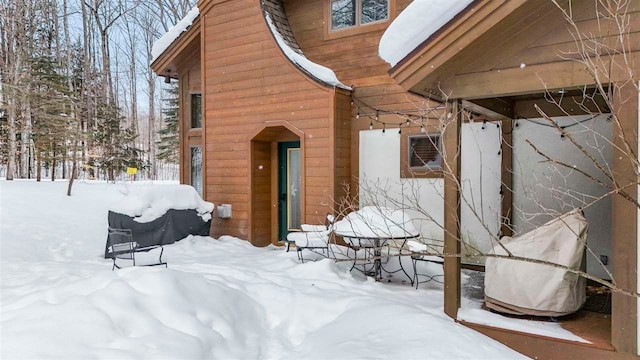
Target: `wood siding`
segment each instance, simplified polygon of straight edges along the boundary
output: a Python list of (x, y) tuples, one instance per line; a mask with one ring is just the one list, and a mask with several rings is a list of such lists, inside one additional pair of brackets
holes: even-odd
[[(356, 112), (359, 107), (362, 114), (374, 114), (376, 108), (387, 111), (414, 112), (433, 106), (432, 102), (411, 94), (394, 82), (387, 73), (391, 66), (378, 56), (378, 45), (382, 35), (395, 16), (409, 4), (412, 0), (390, 0), (390, 20), (373, 25), (366, 25), (343, 31), (328, 32), (327, 16), (329, 11), (327, 0), (304, 1), (300, 0), (289, 0), (284, 4), (294, 34), (305, 55), (313, 61), (332, 69), (340, 81), (353, 88), (352, 94), (354, 105), (346, 104), (342, 105), (343, 117), (348, 105), (350, 109), (351, 132), (349, 136), (345, 135), (336, 145), (337, 159), (349, 156), (351, 172), (349, 182), (351, 190), (356, 189), (359, 172), (358, 163), (359, 141), (359, 131), (369, 129), (370, 118), (365, 115), (356, 120)], [(380, 115), (380, 121), (388, 123), (387, 128), (397, 128), (400, 123), (404, 124), (406, 119), (397, 115), (384, 113)], [(345, 184), (343, 180), (336, 178), (336, 189)], [(347, 156), (345, 147), (347, 139), (351, 145)], [(374, 123), (374, 128), (381, 129), (382, 123)], [(352, 195), (357, 195), (356, 191), (352, 190)]]
[[(351, 189), (355, 189), (356, 184), (352, 181), (353, 179), (351, 171), (351, 143), (352, 139), (351, 132), (351, 98), (349, 94), (343, 93), (336, 93), (334, 104), (335, 113), (334, 118), (335, 140), (333, 146), (335, 166), (334, 179), (334, 185), (335, 201), (341, 204), (340, 199), (352, 195)], [(344, 209), (336, 209), (341, 212)]]
[(250, 240), (255, 245), (267, 245), (275, 240), (273, 210), (274, 163), (272, 142), (285, 141), (273, 134), (260, 132), (276, 124), (284, 124), (302, 134), (305, 171), (304, 179), (303, 222), (321, 223), (329, 209), (329, 199), (334, 197), (332, 173), (334, 166), (331, 148), (335, 131), (332, 125), (334, 114), (332, 107), (335, 91), (306, 77), (284, 56), (273, 38), (263, 17), (258, 0), (215, 1), (200, 15), (202, 19), (205, 96), (206, 142), (206, 199), (217, 204), (228, 203), (233, 205), (233, 218), (223, 220), (215, 219), (211, 232), (215, 236), (226, 234)]
[(184, 63), (179, 72), (179, 105), (180, 113), (179, 117), (180, 149), (180, 182), (184, 184), (191, 184), (190, 147), (195, 146), (202, 146), (203, 142), (202, 135), (202, 129), (191, 129), (191, 94), (196, 93), (201, 93), (201, 71), (199, 55), (197, 52), (194, 57)]

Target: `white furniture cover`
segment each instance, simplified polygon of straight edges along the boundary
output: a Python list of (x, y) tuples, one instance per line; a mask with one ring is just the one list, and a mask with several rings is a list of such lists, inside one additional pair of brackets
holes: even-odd
[(346, 242), (353, 246), (358, 246), (371, 247), (375, 246), (372, 239), (397, 239), (418, 237), (420, 234), (413, 224), (412, 219), (406, 211), (373, 206), (367, 206), (357, 211), (351, 212), (341, 220), (335, 223), (334, 228), (336, 235), (342, 236)]
[(296, 246), (302, 248), (314, 248), (327, 247), (330, 235), (330, 231), (324, 226), (324, 230), (318, 231), (314, 230), (312, 231), (290, 232), (287, 236), (287, 240), (295, 243)]
[(287, 237), (287, 241), (295, 243), (296, 247), (301, 248), (318, 248), (327, 247), (335, 218), (333, 214), (328, 214), (326, 220), (327, 225), (321, 225), (301, 224), (301, 231), (296, 231), (288, 233)]
[[(486, 262), (485, 285), (485, 301), (488, 308), (498, 311), (517, 315), (560, 316), (578, 311), (585, 301), (585, 279), (564, 269), (525, 261), (488, 257)], [(580, 271), (587, 237), (588, 224), (579, 208), (548, 222), (536, 229), (517, 237), (503, 237), (500, 242), (514, 255), (563, 265), (571, 269)], [(492, 250), (493, 254), (507, 255), (506, 251), (497, 243)]]

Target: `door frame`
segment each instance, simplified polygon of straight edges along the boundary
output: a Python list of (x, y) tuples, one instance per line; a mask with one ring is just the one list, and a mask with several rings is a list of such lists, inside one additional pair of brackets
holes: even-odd
[(278, 174), (277, 170), (278, 156), (278, 142), (293, 141), (300, 141), (301, 169), (301, 222), (305, 224), (306, 218), (306, 200), (305, 133), (301, 130), (293, 125), (288, 121), (280, 120), (282, 121), (269, 121), (262, 124), (256, 128), (252, 134), (247, 137), (247, 141), (250, 152), (250, 160), (248, 164), (248, 178), (250, 186), (253, 188), (253, 167), (259, 165), (255, 160), (255, 156), (253, 148), (253, 142), (267, 142), (271, 144), (270, 149), (271, 154), (270, 159), (271, 165), (269, 186), (271, 190), (270, 199), (271, 209), (269, 213), (270, 231), (270, 241), (254, 239), (255, 226), (260, 226), (258, 216), (264, 219), (265, 209), (260, 213), (254, 206), (254, 202), (259, 200), (254, 198), (255, 195), (253, 189), (249, 191), (248, 226), (248, 232), (247, 236), (251, 243), (257, 246), (265, 246), (270, 244), (279, 245), (283, 244), (278, 242), (278, 193), (277, 182)]
[[(289, 185), (290, 165), (290, 151), (296, 149), (301, 155), (300, 141), (277, 142), (278, 154), (277, 168), (278, 172), (276, 182), (278, 198), (278, 215), (277, 219), (278, 229), (277, 234), (278, 240), (282, 240), (290, 230), (294, 230), (289, 225), (291, 214), (291, 195), (288, 190)], [(302, 220), (302, 206), (301, 189), (299, 189), (300, 220)], [(301, 170), (300, 172), (300, 187), (302, 183)], [(281, 199), (286, 193), (286, 199)], [(301, 166), (301, 161), (298, 165)]]

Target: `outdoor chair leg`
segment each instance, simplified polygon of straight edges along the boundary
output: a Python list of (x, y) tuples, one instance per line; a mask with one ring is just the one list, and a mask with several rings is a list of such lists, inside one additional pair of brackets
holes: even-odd
[(413, 286), (415, 282), (415, 288), (418, 289), (419, 281), (418, 282), (417, 264), (417, 260), (412, 258), (412, 261), (414, 274), (411, 285)]
[[(164, 251), (164, 247), (161, 246), (161, 252), (159, 256), (159, 263), (162, 264), (163, 264), (162, 257)], [(167, 267), (168, 269), (168, 267), (167, 263), (164, 263), (166, 269)]]

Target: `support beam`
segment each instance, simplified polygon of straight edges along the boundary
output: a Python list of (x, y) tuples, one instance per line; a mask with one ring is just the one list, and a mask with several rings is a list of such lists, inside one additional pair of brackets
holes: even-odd
[(444, 180), (444, 225), (445, 229), (444, 240), (444, 251), (445, 255), (444, 262), (444, 310), (447, 315), (455, 319), (460, 305), (460, 299), (461, 279), (460, 275), (461, 267), (461, 246), (460, 242), (461, 226), (460, 219), (461, 209), (460, 204), (461, 164), (461, 142), (462, 106), (461, 101), (447, 102), (446, 111), (446, 125), (443, 136), (444, 140), (444, 159), (445, 163)]
[(489, 98), (485, 99), (469, 100), (470, 101), (463, 100), (462, 104), (464, 108), (478, 114), (483, 115), (496, 120), (509, 120), (514, 118), (514, 106), (510, 101), (500, 98)]
[[(557, 61), (559, 62), (546, 63), (506, 69), (484, 71), (475, 73), (454, 74), (442, 79), (425, 78), (409, 90), (424, 97), (434, 92), (447, 94), (451, 98), (475, 99), (479, 98), (512, 96), (549, 91), (577, 88), (594, 84), (593, 75), (580, 63), (573, 61)], [(608, 78), (603, 78), (602, 82), (615, 82), (628, 80), (630, 71), (634, 73), (640, 72), (640, 50), (624, 54), (613, 55), (610, 59), (601, 58), (602, 64), (597, 68), (605, 74), (609, 74)], [(633, 65), (627, 66), (619, 66), (628, 63)]]
[(502, 158), (501, 165), (501, 229), (500, 231), (502, 236), (509, 236), (513, 235), (512, 227), (513, 219), (513, 166), (512, 162), (513, 154), (513, 142), (512, 138), (513, 130), (513, 123), (511, 119), (507, 121), (503, 121), (501, 126), (502, 138), (501, 154)]
[(550, 117), (589, 115), (605, 113), (611, 112), (604, 98), (593, 90), (588, 90), (587, 96), (581, 92), (586, 91), (581, 89), (579, 94), (564, 96), (556, 94), (553, 98), (554, 103), (547, 99), (549, 95), (542, 96), (538, 99), (530, 99), (515, 102), (514, 108), (515, 116), (525, 118), (538, 118), (542, 117), (541, 113), (533, 107), (536, 105), (541, 109), (543, 113)]
[[(614, 86), (614, 99), (611, 113), (616, 116), (621, 126), (617, 125), (615, 117), (612, 123), (612, 136), (614, 144), (612, 155), (612, 168), (615, 180), (621, 188), (628, 184), (637, 184), (636, 165), (629, 155), (621, 150), (625, 148), (624, 142), (629, 144), (636, 160), (638, 152), (638, 90), (631, 81)], [(631, 291), (637, 291), (638, 239), (638, 225), (637, 218), (639, 210), (635, 204), (619, 195), (614, 195), (612, 199), (612, 252), (613, 258), (612, 265), (614, 281), (618, 287)], [(616, 350), (637, 355), (637, 331), (637, 299), (633, 297), (624, 295), (614, 292), (612, 296), (612, 344)], [(632, 185), (624, 190), (635, 199), (638, 199), (638, 185)]]

